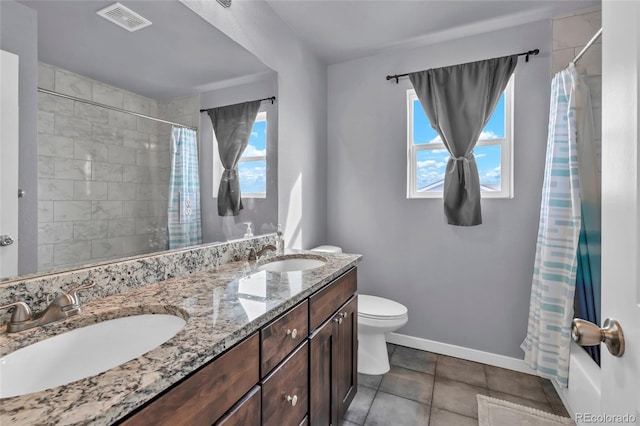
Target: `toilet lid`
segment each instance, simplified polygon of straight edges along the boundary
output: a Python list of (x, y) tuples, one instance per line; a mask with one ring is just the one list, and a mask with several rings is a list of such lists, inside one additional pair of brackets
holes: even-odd
[(407, 309), (404, 305), (388, 299), (369, 295), (364, 295), (360, 294), (358, 297), (358, 315), (364, 317), (375, 319), (394, 319), (403, 317), (407, 315)]

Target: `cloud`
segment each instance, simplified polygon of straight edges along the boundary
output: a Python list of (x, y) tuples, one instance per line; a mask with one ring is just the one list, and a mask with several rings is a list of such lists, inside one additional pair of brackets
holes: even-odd
[(496, 184), (501, 182), (501, 166), (496, 166), (495, 168), (488, 170), (480, 175), (480, 182), (487, 184)]
[(501, 137), (492, 131), (483, 131), (482, 133), (481, 131), (480, 139), (497, 139), (501, 138)]
[(262, 157), (266, 156), (266, 149), (262, 149), (260, 150), (256, 148), (256, 147), (252, 145), (248, 145), (245, 150), (242, 156), (245, 157)]
[(440, 162), (435, 160), (430, 159), (430, 160), (421, 161), (417, 162), (417, 166), (419, 169), (422, 168), (436, 168), (438, 169), (444, 167), (448, 163), (444, 162)]
[(482, 158), (487, 156), (487, 154), (485, 153), (481, 153), (479, 154), (474, 154), (474, 156), (477, 160), (477, 158)]

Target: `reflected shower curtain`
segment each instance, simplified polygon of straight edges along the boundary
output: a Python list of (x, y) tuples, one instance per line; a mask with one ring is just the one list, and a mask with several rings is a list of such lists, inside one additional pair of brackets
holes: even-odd
[(168, 229), (169, 249), (182, 248), (202, 243), (201, 228), (199, 175), (198, 160), (197, 131), (182, 127), (172, 126), (172, 161), (168, 213)]
[(525, 360), (540, 376), (556, 380), (561, 386), (568, 387), (570, 345), (570, 334), (578, 263), (577, 254), (581, 224), (580, 184), (578, 166), (576, 114), (576, 93), (577, 75), (574, 67), (570, 66), (556, 74), (552, 82), (546, 161), (531, 295), (527, 336), (521, 346), (525, 353)]

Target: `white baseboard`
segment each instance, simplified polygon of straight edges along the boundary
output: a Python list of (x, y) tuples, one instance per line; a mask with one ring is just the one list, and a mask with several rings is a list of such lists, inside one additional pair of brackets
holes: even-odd
[(386, 335), (387, 342), (416, 349), (427, 351), (468, 360), (520, 372), (535, 375), (535, 371), (526, 364), (524, 360), (487, 352), (420, 338), (394, 333), (390, 333)]

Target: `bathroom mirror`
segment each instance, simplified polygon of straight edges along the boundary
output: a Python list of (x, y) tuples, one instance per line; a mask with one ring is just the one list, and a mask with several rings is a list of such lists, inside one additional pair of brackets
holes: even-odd
[[(247, 150), (239, 162), (244, 208), (238, 216), (219, 217), (216, 208), (218, 165), (215, 160), (216, 145), (211, 122), (204, 109), (277, 96), (277, 73), (179, 1), (44, 1), (0, 1), (2, 50), (19, 55), (20, 122), (18, 174), (23, 196), (17, 200), (19, 229), (12, 248), (18, 253), (14, 274), (1, 271), (0, 279), (6, 282), (32, 274), (45, 274), (169, 250), (167, 230), (168, 204), (173, 158), (172, 125), (141, 117), (149, 116), (197, 129), (202, 244), (244, 238), (247, 222), (251, 222), (254, 236), (277, 230), (277, 102), (262, 102)], [(120, 16), (119, 25), (96, 13), (114, 4), (115, 9), (104, 10), (106, 17)], [(141, 28), (133, 31), (124, 27), (137, 26)], [(120, 110), (131, 111), (142, 115), (131, 115)], [(2, 199), (3, 208), (11, 201)], [(8, 260), (7, 250), (0, 252)], [(59, 97), (51, 92), (73, 97)], [(87, 104), (74, 98), (92, 101)]]

